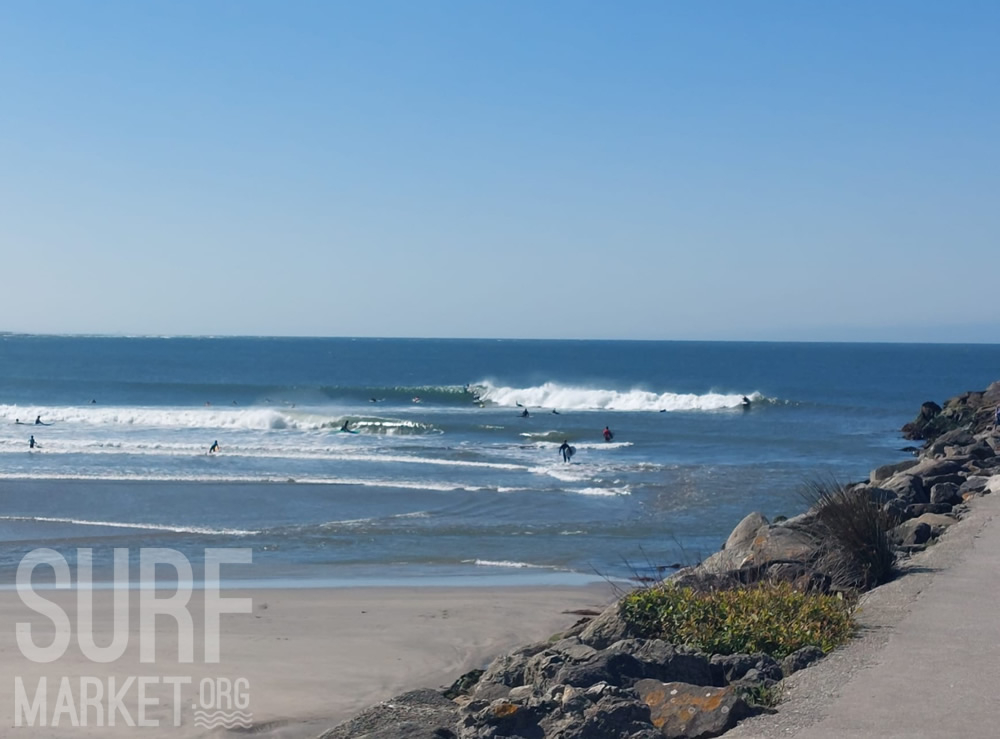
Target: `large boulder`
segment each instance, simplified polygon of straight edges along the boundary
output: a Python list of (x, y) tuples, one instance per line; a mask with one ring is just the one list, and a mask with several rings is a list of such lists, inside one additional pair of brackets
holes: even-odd
[(723, 546), (723, 550), (741, 549), (750, 545), (753, 541), (761, 527), (768, 525), (768, 520), (760, 512), (753, 512), (744, 517), (731, 533)]
[(870, 482), (875, 485), (884, 480), (888, 479), (898, 473), (909, 469), (918, 464), (918, 460), (914, 459), (910, 459), (895, 463), (881, 466), (873, 470), (870, 474)]
[(620, 640), (638, 635), (630, 625), (621, 616), (619, 603), (615, 603), (608, 607), (588, 624), (579, 635), (579, 641), (598, 650), (603, 649)]
[(749, 708), (741, 696), (732, 688), (695, 686), (677, 682), (664, 683), (656, 680), (641, 680), (634, 687), (639, 696), (649, 707), (651, 721), (667, 739), (705, 739), (718, 736), (734, 727), (739, 720), (749, 715)]

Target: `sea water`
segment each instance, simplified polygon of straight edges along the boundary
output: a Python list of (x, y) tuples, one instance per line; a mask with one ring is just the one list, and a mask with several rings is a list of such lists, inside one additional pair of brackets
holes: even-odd
[[(585, 578), (645, 576), (708, 556), (747, 512), (792, 516), (807, 507), (802, 490), (813, 480), (862, 480), (873, 467), (907, 458), (899, 428), (916, 415), (921, 403), (984, 387), (1000, 377), (1000, 345), (959, 345), (263, 338), (131, 338), (0, 335), (0, 582), (10, 582), (23, 553), (44, 545), (63, 553), (91, 547), (98, 567), (109, 565), (114, 548), (169, 547), (195, 557), (207, 547), (250, 547), (255, 561), (237, 577), (287, 584), (570, 582)], [(558, 454), (564, 439), (577, 451), (568, 464)]]

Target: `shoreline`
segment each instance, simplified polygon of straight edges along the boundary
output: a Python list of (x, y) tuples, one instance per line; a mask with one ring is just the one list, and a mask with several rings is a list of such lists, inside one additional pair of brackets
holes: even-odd
[[(314, 737), (364, 708), (410, 688), (444, 688), (466, 671), (484, 666), (490, 658), (527, 640), (544, 639), (575, 624), (581, 614), (601, 611), (614, 597), (608, 584), (581, 587), (276, 589), (226, 592), (224, 598), (251, 598), (251, 613), (222, 615), (220, 663), (210, 664), (202, 660), (204, 592), (195, 591), (188, 606), (194, 622), (194, 662), (178, 661), (178, 629), (168, 615), (156, 620), (155, 663), (141, 663), (138, 598), (129, 594), (129, 641), (124, 656), (104, 665), (86, 658), (77, 641), (77, 592), (47, 591), (41, 596), (68, 612), (73, 637), (66, 653), (46, 665), (26, 658), (17, 644), (14, 623), (34, 623), (36, 643), (43, 647), (55, 637), (51, 620), (29, 609), (14, 592), (0, 593), (0, 619), (10, 627), (0, 632), (0, 650), (6, 654), (7, 680), (0, 682), (0, 726), (15, 727), (15, 678), (20, 678), (29, 700), (36, 694), (40, 678), (47, 677), (50, 722), (60, 680), (94, 679), (103, 685), (113, 677), (120, 689), (129, 676), (190, 677), (179, 704), (163, 682), (155, 683), (148, 693), (159, 701), (144, 714), (161, 726), (137, 728), (124, 725), (88, 727), (70, 725), (70, 716), (63, 714), (58, 727), (48, 726), (43, 730), (50, 737), (118, 737), (140, 731), (147, 737), (195, 738), (211, 733), (192, 724), (190, 690), (204, 679), (248, 679), (254, 735), (287, 739)], [(100, 647), (111, 645), (115, 630), (111, 592), (94, 592), (94, 642)], [(137, 722), (137, 694), (126, 695), (126, 705)], [(174, 709), (181, 711), (179, 727), (173, 724)]]

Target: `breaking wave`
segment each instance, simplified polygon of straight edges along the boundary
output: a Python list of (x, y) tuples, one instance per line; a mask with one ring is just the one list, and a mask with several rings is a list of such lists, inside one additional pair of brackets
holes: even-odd
[[(660, 411), (702, 411), (740, 408), (744, 394), (734, 393), (677, 394), (669, 392), (659, 393), (638, 389), (625, 391), (562, 385), (550, 382), (539, 386), (520, 388), (493, 385), (487, 381), (474, 386), (482, 400), (500, 406), (538, 408), (565, 410)], [(748, 396), (752, 400), (760, 400), (762, 396), (755, 392)]]

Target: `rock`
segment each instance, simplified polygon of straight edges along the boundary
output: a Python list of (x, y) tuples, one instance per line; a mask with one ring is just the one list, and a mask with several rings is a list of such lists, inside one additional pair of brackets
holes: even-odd
[(620, 687), (630, 687), (635, 681), (645, 677), (645, 665), (633, 656), (625, 652), (607, 650), (597, 654), (594, 658), (585, 662), (565, 664), (553, 677), (553, 681), (576, 687), (587, 688), (601, 682)]
[(637, 636), (621, 616), (619, 610), (619, 606), (617, 603), (610, 606), (591, 621), (578, 637), (580, 642), (595, 649), (604, 649), (614, 643), (626, 638)]
[(770, 681), (782, 680), (783, 674), (782, 668), (774, 658), (767, 654), (759, 653), (752, 655), (740, 653), (731, 655), (714, 655), (710, 658), (714, 686), (723, 686), (743, 680), (749, 676), (751, 682)]
[(581, 713), (554, 712), (541, 721), (539, 727), (543, 732), (545, 737), (558, 737), (558, 739), (603, 739), (613, 737), (656, 737), (660, 739), (663, 735), (657, 733), (651, 724), (649, 707), (633, 695), (606, 693), (596, 702), (588, 705)]
[(454, 681), (450, 687), (443, 691), (443, 696), (450, 699), (454, 699), (460, 696), (467, 695), (472, 691), (484, 673), (483, 669), (478, 669), (467, 672)]
[(761, 564), (773, 561), (806, 561), (810, 559), (815, 551), (817, 544), (815, 535), (804, 528), (787, 525), (772, 525), (762, 528), (755, 537), (750, 548), (750, 561), (754, 564)]
[(945, 454), (948, 448), (963, 447), (972, 444), (975, 440), (971, 433), (964, 429), (954, 429), (939, 436), (928, 448), (931, 455), (938, 456)]
[(642, 701), (648, 705), (652, 724), (661, 730), (663, 737), (672, 738), (705, 739), (718, 736), (729, 730), (740, 720), (749, 714), (748, 706), (734, 689), (727, 687), (710, 687), (696, 686), (676, 682), (664, 683), (654, 680), (641, 680), (634, 687)]
[(781, 665), (784, 676), (789, 676), (794, 673), (804, 669), (825, 656), (823, 650), (815, 646), (806, 646), (788, 655), (782, 661)]
[(957, 519), (951, 516), (934, 513), (925, 513), (913, 520), (918, 523), (924, 523), (932, 527), (945, 528), (957, 523)]
[(873, 485), (890, 478), (897, 473), (907, 470), (918, 464), (918, 460), (912, 459), (882, 466), (877, 468), (870, 473), (870, 481)]
[(944, 514), (949, 513), (952, 508), (951, 504), (938, 503), (940, 504), (918, 504), (907, 506), (905, 518), (909, 519), (918, 517), (927, 513), (940, 514)]
[(926, 523), (918, 521), (914, 519), (903, 523), (893, 529), (890, 533), (890, 538), (895, 544), (906, 547), (913, 546), (917, 546), (925, 543), (930, 539), (932, 532), (931, 526)]
[(490, 663), (473, 690), (471, 696), (478, 701), (488, 701), (507, 696), (511, 688), (525, 684), (524, 672), (528, 662), (532, 657), (545, 650), (548, 645), (543, 643), (537, 643), (519, 648), (496, 658)]
[(318, 739), (404, 739), (452, 739), (457, 736), (455, 731), (459, 717), (459, 710), (455, 703), (434, 690), (423, 689), (408, 692), (367, 709), (347, 722), (322, 734)]
[(930, 501), (931, 505), (940, 504), (954, 505), (961, 502), (960, 486), (952, 482), (934, 484), (930, 490)]
[(936, 418), (941, 414), (942, 408), (933, 401), (927, 401), (922, 404), (920, 411), (915, 420), (909, 423), (905, 424), (902, 428), (904, 438), (912, 440), (922, 440), (926, 438), (929, 430), (933, 433), (933, 430), (929, 428)]
[(676, 646), (659, 639), (630, 639), (621, 641), (608, 648), (609, 653), (616, 651), (630, 654), (642, 664), (642, 677), (655, 679), (665, 682), (681, 682), (700, 685), (714, 685), (713, 677), (708, 658), (696, 650), (682, 646)]
[(968, 492), (981, 493), (987, 486), (990, 478), (985, 476), (973, 476), (966, 479), (966, 481), (959, 487), (957, 492), (959, 497)]
[(934, 485), (943, 484), (953, 484), (958, 486), (965, 482), (966, 476), (957, 472), (952, 474), (948, 474), (923, 477), (922, 482), (924, 489), (929, 492)]
[(881, 483), (882, 488), (889, 490), (897, 495), (900, 500), (906, 504), (923, 503), (929, 503), (929, 498), (923, 486), (921, 478), (910, 474), (899, 474)]
[(768, 521), (760, 512), (752, 512), (745, 517), (734, 529), (723, 546), (723, 550), (743, 549), (749, 546), (753, 541), (761, 527), (768, 525)]

